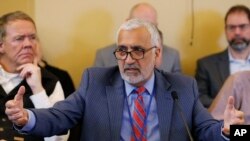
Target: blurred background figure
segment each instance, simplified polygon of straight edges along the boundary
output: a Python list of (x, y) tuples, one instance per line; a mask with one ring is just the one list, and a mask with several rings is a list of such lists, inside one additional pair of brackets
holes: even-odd
[[(162, 46), (162, 57), (161, 61), (158, 62), (157, 65), (158, 68), (167, 72), (179, 73), (181, 72), (180, 57), (179, 53), (176, 49), (163, 45), (163, 36), (161, 31), (159, 30), (160, 36), (161, 34)], [(148, 21), (152, 23), (156, 26), (158, 25), (157, 16), (157, 12), (152, 5), (151, 5), (147, 3), (139, 3), (135, 5), (134, 5), (130, 11), (129, 16), (127, 19), (137, 18)], [(115, 43), (113, 44), (102, 48), (98, 50), (97, 50), (95, 59), (94, 66), (99, 67), (106, 67), (113, 66), (117, 65), (117, 61), (114, 56), (113, 53), (117, 47)]]
[(248, 7), (243, 5), (235, 5), (230, 8), (226, 14), (225, 19), (225, 32), (228, 43), (229, 44), (226, 50), (200, 59), (197, 62), (197, 67), (195, 77), (197, 81), (200, 95), (200, 99), (204, 106), (208, 108), (218, 93), (223, 84), (229, 75), (233, 74), (237, 72), (246, 70), (250, 70), (250, 49), (249, 45), (250, 41), (250, 11)]
[(220, 120), (224, 119), (223, 118), (223, 113), (226, 106), (226, 103), (229, 96), (233, 96), (235, 100), (235, 101), (234, 105), (236, 109), (243, 111), (245, 116), (245, 120), (246, 124), (250, 124), (250, 112), (249, 108), (250, 98), (250, 71), (241, 71), (243, 72), (238, 72), (234, 74), (229, 76), (227, 80), (225, 82), (222, 88), (209, 108), (209, 110), (214, 118)]

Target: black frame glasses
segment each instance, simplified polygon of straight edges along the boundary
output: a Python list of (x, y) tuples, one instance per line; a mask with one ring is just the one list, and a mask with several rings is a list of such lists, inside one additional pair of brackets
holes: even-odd
[(128, 53), (132, 59), (137, 60), (143, 59), (146, 52), (150, 51), (152, 49), (157, 47), (155, 46), (153, 47), (152, 47), (148, 49), (143, 49), (141, 48), (135, 49), (131, 51), (127, 51), (120, 49), (115, 50), (113, 53), (115, 56), (117, 60), (126, 60), (128, 56)]

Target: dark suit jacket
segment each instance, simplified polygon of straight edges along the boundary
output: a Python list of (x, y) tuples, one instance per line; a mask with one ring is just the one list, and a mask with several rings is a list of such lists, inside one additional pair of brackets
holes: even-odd
[[(162, 63), (159, 69), (163, 70), (167, 72), (179, 73), (181, 72), (180, 57), (179, 53), (176, 49), (163, 45), (162, 58)], [(96, 51), (96, 56), (94, 64), (95, 67), (106, 67), (115, 66), (117, 65), (117, 61), (113, 53), (117, 47), (116, 44), (113, 44), (106, 47), (100, 49)]]
[(225, 51), (215, 54), (208, 56), (198, 60), (197, 63), (197, 67), (195, 77), (197, 81), (198, 85), (201, 102), (202, 102), (204, 106), (208, 108), (212, 102), (214, 98), (215, 98), (226, 79), (230, 74), (228, 50), (225, 50)]
[[(54, 107), (48, 110), (44, 109), (32, 109), (36, 117), (36, 125), (30, 133), (48, 136), (55, 134), (59, 134), (78, 123), (78, 122), (82, 122), (81, 141), (119, 141), (121, 132), (122, 118), (125, 100), (124, 101), (125, 93), (124, 82), (120, 75), (118, 67), (113, 67), (111, 68), (94, 68), (86, 69), (79, 89), (65, 100), (57, 103)], [(171, 95), (171, 91), (176, 91), (179, 96), (179, 103), (183, 109), (183, 113), (187, 121), (189, 128), (192, 129), (193, 136), (198, 140), (209, 141), (218, 141), (223, 140), (221, 133), (222, 124), (216, 120), (214, 120), (200, 102), (198, 96), (197, 86), (195, 80), (189, 77), (178, 75), (164, 73), (157, 70), (155, 72), (156, 81), (155, 84), (156, 95), (155, 95), (157, 106), (161, 141), (189, 141), (188, 136), (183, 122), (178, 112)]]

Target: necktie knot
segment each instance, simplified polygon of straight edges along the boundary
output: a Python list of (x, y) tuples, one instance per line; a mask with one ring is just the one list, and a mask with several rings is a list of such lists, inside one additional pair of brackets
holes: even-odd
[(145, 92), (146, 88), (145, 90), (145, 87), (141, 86), (142, 87), (139, 87), (135, 90), (136, 94), (140, 95)]

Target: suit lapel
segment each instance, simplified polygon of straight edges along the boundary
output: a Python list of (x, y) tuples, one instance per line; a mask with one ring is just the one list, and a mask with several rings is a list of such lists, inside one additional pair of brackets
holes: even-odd
[(156, 78), (157, 82), (155, 82), (157, 87), (156, 88), (156, 98), (158, 117), (159, 122), (160, 136), (161, 140), (169, 140), (169, 136), (172, 117), (173, 103), (174, 105), (171, 95), (171, 91), (169, 90), (170, 86), (170, 82), (169, 84), (163, 76), (158, 73), (156, 73)]
[(115, 141), (120, 140), (120, 136), (121, 130), (122, 120), (124, 104), (124, 99), (125, 93), (123, 81), (118, 75), (119, 79), (120, 80), (116, 80), (113, 82), (111, 82), (115, 85), (107, 86), (106, 85), (106, 89), (108, 104), (110, 121), (110, 129), (111, 137), (112, 141)]

